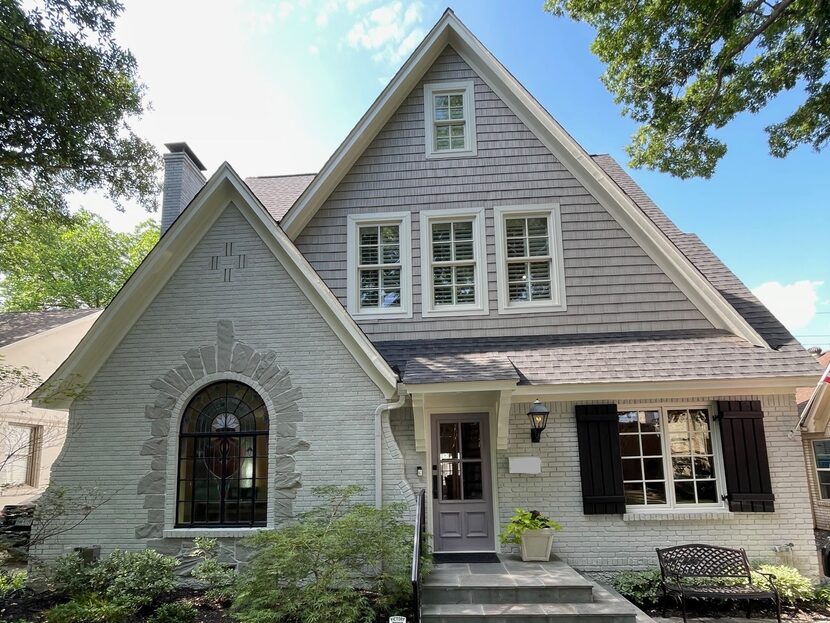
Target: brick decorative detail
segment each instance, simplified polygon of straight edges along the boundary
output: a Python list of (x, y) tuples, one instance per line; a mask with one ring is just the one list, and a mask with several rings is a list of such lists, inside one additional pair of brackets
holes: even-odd
[(168, 453), (177, 451), (167, 442), (171, 427), (178, 427), (178, 414), (174, 410), (203, 386), (208, 377), (218, 375), (248, 383), (262, 390), (269, 408), (270, 434), (276, 438), (275, 477), (270, 485), (269, 516), (276, 524), (294, 517), (293, 502), (302, 484), (302, 474), (296, 470), (295, 453), (309, 449), (310, 443), (297, 437), (297, 423), (304, 419), (297, 403), (302, 397), (302, 391), (292, 386), (289, 369), (279, 366), (277, 353), (269, 350), (257, 350), (235, 339), (233, 321), (221, 320), (217, 324), (217, 336), (215, 344), (193, 348), (183, 354), (184, 365), (175, 366), (149, 384), (157, 392), (154, 402), (145, 406), (145, 416), (150, 425), (150, 437), (140, 446), (139, 455), (153, 457), (149, 472), (138, 481), (137, 494), (144, 497), (143, 508), (147, 509), (147, 522), (135, 528), (135, 536), (140, 539), (161, 538), (164, 530), (163, 511), (167, 506)]

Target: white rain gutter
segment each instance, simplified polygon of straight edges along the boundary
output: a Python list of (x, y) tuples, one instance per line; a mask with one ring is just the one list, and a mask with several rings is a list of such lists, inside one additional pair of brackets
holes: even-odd
[(388, 402), (382, 403), (374, 410), (375, 436), (375, 506), (380, 509), (383, 503), (382, 494), (383, 483), (382, 462), (382, 450), (383, 440), (382, 421), (383, 413), (401, 407), (405, 403), (406, 397), (406, 393), (399, 389), (397, 401), (393, 403)]

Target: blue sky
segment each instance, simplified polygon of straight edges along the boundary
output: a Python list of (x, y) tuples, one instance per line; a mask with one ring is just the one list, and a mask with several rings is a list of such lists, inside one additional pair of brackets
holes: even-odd
[[(153, 109), (134, 125), (161, 149), (164, 142), (186, 140), (211, 171), (226, 159), (244, 176), (317, 171), (448, 5), (426, 1), (406, 3), (386, 0), (237, 0), (226, 2), (128, 0), (116, 34), (136, 55)], [(830, 347), (830, 277), (827, 183), (830, 166), (830, 149), (819, 155), (803, 147), (784, 161), (769, 156), (763, 127), (787, 114), (798, 101), (798, 93), (783, 95), (761, 114), (741, 116), (722, 133), (730, 149), (713, 179), (682, 181), (660, 173), (633, 171), (634, 178), (683, 230), (697, 233), (772, 309), (805, 344)], [(636, 126), (623, 116), (599, 80), (603, 68), (590, 51), (592, 29), (542, 12), (542, 2), (467, 0), (449, 5), (474, 33), (590, 153), (608, 153), (625, 163), (624, 147)], [(76, 200), (109, 218), (114, 226), (123, 230), (147, 216), (135, 207), (119, 216), (98, 197), (88, 196)]]

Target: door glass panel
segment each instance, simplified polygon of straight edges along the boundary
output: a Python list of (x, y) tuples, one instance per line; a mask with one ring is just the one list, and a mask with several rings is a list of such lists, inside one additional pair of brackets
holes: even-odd
[(482, 467), (480, 462), (465, 462), (463, 465), (463, 491), (465, 500), (478, 500), (483, 499), (483, 488)]
[(440, 467), (441, 471), (441, 489), (442, 493), (441, 500), (461, 500), (461, 494), (460, 463), (442, 463)]
[(459, 459), (458, 428), (457, 423), (440, 423), (440, 456), (441, 460)]
[(461, 431), (462, 459), (481, 459), (481, 445), (480, 424), (476, 422), (461, 423)]

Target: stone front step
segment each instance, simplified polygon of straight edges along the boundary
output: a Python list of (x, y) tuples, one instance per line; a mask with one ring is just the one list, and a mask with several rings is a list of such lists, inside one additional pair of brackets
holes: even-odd
[(579, 586), (560, 586), (554, 587), (532, 586), (518, 586), (510, 588), (497, 585), (490, 587), (485, 586), (467, 587), (444, 587), (432, 586), (423, 588), (422, 604), (512, 604), (521, 603), (528, 604), (561, 603), (591, 603), (593, 599), (592, 588)]
[(577, 573), (565, 563), (557, 560), (544, 563), (528, 563), (503, 555), (501, 563), (457, 563), (436, 565), (424, 582), (422, 604), (469, 604), (552, 603), (590, 603), (593, 599), (593, 584)]
[(606, 601), (597, 601), (593, 603), (563, 604), (429, 604), (422, 606), (422, 622), (427, 623), (516, 623), (520, 621), (536, 623), (635, 623), (636, 617), (635, 609), (615, 600), (610, 602)]
[(541, 563), (523, 562), (516, 557), (501, 555), (499, 563), (466, 563), (438, 564), (426, 578), (422, 587), (422, 623), (654, 623), (626, 600), (583, 577), (566, 564), (558, 560)]

